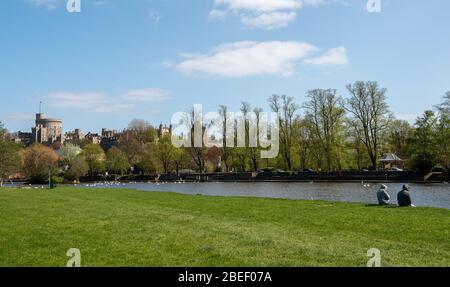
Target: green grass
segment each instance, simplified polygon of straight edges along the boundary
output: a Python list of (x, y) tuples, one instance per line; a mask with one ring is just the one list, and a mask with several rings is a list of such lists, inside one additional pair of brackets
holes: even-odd
[(268, 199), (192, 196), (167, 193), (153, 193), (128, 190), (93, 190), (69, 188), (59, 188), (53, 191), (34, 190), (0, 189), (0, 266), (65, 266), (68, 259), (65, 254), (69, 248), (80, 248), (83, 266), (366, 266), (368, 249), (375, 248), (381, 249), (383, 266), (450, 266), (450, 210), (427, 208), (405, 209), (367, 206), (363, 204)]

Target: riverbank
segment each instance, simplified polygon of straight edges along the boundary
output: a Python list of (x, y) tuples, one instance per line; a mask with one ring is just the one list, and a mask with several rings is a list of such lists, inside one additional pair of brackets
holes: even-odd
[[(415, 172), (407, 171), (400, 172), (396, 171), (337, 171), (335, 172), (269, 172), (253, 173), (249, 172), (231, 173), (219, 173), (187, 174), (165, 174), (157, 176), (137, 175), (130, 175), (120, 176), (120, 181), (136, 181), (145, 182), (149, 181), (172, 182), (182, 181), (191, 182), (363, 182), (377, 182), (428, 183), (442, 183), (450, 181), (450, 173), (431, 173), (425, 176)], [(118, 176), (111, 175), (107, 178), (99, 177), (95, 179), (89, 178), (82, 178), (81, 182), (108, 180), (115, 180)]]
[[(359, 182), (182, 182), (130, 182), (101, 181), (92, 183), (57, 185), (63, 187), (75, 187), (91, 189), (105, 188), (116, 189), (130, 189), (149, 192), (174, 192), (189, 195), (221, 196), (228, 197), (255, 197), (281, 199), (334, 201), (345, 202), (350, 202), (372, 204), (377, 203), (377, 199), (376, 195), (381, 183)], [(450, 210), (450, 184), (434, 183), (421, 184), (409, 183), (412, 199), (415, 205), (419, 207), (426, 207), (445, 208)], [(397, 204), (396, 194), (402, 189), (404, 183), (389, 183), (383, 182), (388, 188), (388, 193), (392, 196), (391, 203)], [(35, 189), (46, 189), (49, 185), (5, 185), (5, 187), (12, 188), (21, 188), (26, 190)]]
[[(316, 182), (332, 183), (353, 182), (378, 183), (410, 183), (425, 184), (446, 183), (450, 182), (450, 172), (444, 172), (431, 173), (425, 176), (412, 171), (360, 171), (337, 171), (335, 172), (297, 172), (253, 173), (249, 172), (211, 173), (173, 174), (151, 175), (136, 174), (116, 175), (111, 174), (106, 176), (102, 175), (81, 177), (79, 181), (82, 183), (91, 183), (108, 181), (133, 182), (138, 182), (142, 183), (147, 182), (224, 182), (243, 182), (265, 183), (276, 182), (289, 182), (293, 183)], [(24, 179), (7, 180), (3, 183), (26, 184), (31, 183)], [(60, 177), (61, 182), (68, 184), (74, 183)], [(45, 180), (41, 182), (34, 182), (34, 184), (49, 184)]]
[(383, 266), (450, 266), (449, 234), (450, 210), (427, 208), (408, 209), (380, 207), (361, 204), (252, 198), (231, 198), (183, 195), (170, 193), (149, 193), (119, 189), (94, 189), (58, 188), (52, 191), (35, 190), (0, 189), (0, 266), (65, 266), (67, 260), (66, 253), (69, 248), (80, 248), (83, 266), (365, 266), (368, 259), (366, 255), (368, 248), (381, 249)]

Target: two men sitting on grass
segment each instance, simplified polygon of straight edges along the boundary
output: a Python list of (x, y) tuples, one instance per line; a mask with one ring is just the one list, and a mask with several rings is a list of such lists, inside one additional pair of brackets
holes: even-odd
[[(409, 193), (409, 186), (405, 184), (402, 189), (398, 194), (397, 196), (398, 206), (401, 207), (415, 207), (412, 203), (411, 197)], [(377, 197), (379, 205), (390, 205), (390, 195), (388, 194), (387, 189), (388, 189), (386, 185), (382, 184), (378, 192), (377, 193)]]

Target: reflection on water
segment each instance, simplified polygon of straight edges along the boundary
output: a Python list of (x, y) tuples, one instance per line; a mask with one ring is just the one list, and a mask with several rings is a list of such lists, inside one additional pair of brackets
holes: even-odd
[[(81, 184), (77, 187), (90, 188), (130, 188), (145, 191), (174, 192), (193, 195), (198, 194), (216, 196), (235, 196), (298, 199), (352, 202), (357, 202), (373, 204), (377, 203), (376, 194), (380, 184), (373, 184), (349, 182), (343, 183), (327, 183), (323, 182), (311, 183), (300, 183), (266, 182), (246, 183), (240, 182), (238, 183), (168, 183), (164, 184), (150, 183), (109, 183)], [(445, 208), (450, 210), (450, 185), (446, 184), (410, 184), (412, 201), (416, 206)], [(403, 184), (399, 183), (388, 183), (388, 192), (391, 196), (391, 203), (397, 203), (396, 196), (401, 189)], [(31, 187), (37, 189), (46, 188), (46, 186), (41, 185)], [(7, 184), (4, 186), (13, 186)]]
[[(117, 188), (130, 188), (145, 191), (161, 191), (174, 192), (193, 195), (197, 194), (217, 196), (235, 196), (258, 197), (314, 200), (372, 203), (377, 203), (376, 194), (380, 184), (366, 184), (350, 182), (344, 183), (285, 183), (275, 182), (271, 183), (263, 182), (258, 183), (169, 183), (165, 184), (147, 183), (131, 183), (115, 185), (108, 185), (108, 187)], [(450, 209), (450, 185), (446, 184), (410, 184), (413, 203), (417, 206), (424, 206), (445, 208)], [(396, 196), (401, 189), (403, 184), (399, 183), (388, 183), (388, 191), (392, 198), (391, 203), (397, 203)], [(105, 185), (95, 184), (97, 185), (90, 185), (91, 188), (105, 187)]]

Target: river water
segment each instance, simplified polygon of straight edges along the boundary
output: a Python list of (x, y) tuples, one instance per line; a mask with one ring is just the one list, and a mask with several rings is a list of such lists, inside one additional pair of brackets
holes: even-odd
[[(86, 185), (79, 185), (88, 188), (102, 188), (106, 187), (115, 188), (130, 188), (150, 192), (154, 191), (161, 192), (173, 192), (194, 195), (199, 194), (213, 196), (233, 196), (256, 197), (312, 200), (338, 201), (347, 202), (356, 202), (372, 204), (377, 203), (376, 194), (380, 184), (369, 184), (351, 182), (341, 183), (290, 183), (276, 182), (244, 183), (241, 182), (237, 183), (169, 183), (165, 184), (147, 183), (134, 183), (108, 184), (102, 183)], [(411, 194), (413, 202), (416, 206), (427, 207), (434, 207), (450, 209), (450, 184), (410, 184)], [(388, 192), (391, 196), (391, 203), (397, 203), (396, 197), (398, 192), (402, 189), (402, 184), (398, 183), (388, 183)]]

